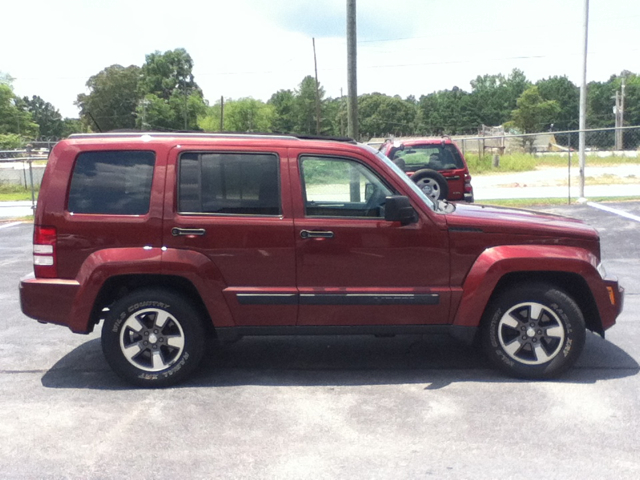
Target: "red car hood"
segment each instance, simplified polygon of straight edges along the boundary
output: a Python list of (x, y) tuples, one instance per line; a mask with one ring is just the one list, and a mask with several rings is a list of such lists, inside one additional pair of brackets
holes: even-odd
[(538, 236), (577, 237), (597, 241), (599, 237), (596, 230), (579, 220), (552, 214), (542, 213), (526, 210), (487, 206), (475, 204), (471, 205), (460, 203), (456, 205), (456, 210), (446, 215), (447, 221), (450, 231), (475, 229), (487, 233), (506, 233)]

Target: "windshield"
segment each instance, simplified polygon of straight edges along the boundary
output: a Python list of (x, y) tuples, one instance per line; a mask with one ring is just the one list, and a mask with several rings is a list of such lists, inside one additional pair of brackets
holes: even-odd
[(398, 178), (408, 186), (412, 191), (416, 193), (431, 210), (436, 211), (436, 207), (430, 198), (428, 198), (420, 188), (392, 161), (388, 157), (382, 153), (368, 146), (364, 146), (373, 153), (388, 166), (394, 170), (397, 174)]

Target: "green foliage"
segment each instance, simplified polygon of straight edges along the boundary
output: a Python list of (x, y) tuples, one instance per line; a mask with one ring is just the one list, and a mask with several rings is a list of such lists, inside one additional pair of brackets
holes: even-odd
[(27, 111), (25, 103), (20, 99), (14, 95), (12, 88), (6, 84), (0, 84), (0, 135), (15, 134), (28, 139), (36, 138), (38, 134), (38, 125), (33, 122), (31, 113)]
[(95, 131), (108, 131), (116, 129), (133, 129), (136, 125), (136, 118), (134, 114), (140, 97), (137, 88), (140, 75), (140, 68), (133, 65), (125, 68), (119, 65), (113, 65), (106, 68), (97, 74), (89, 78), (86, 84), (90, 94), (78, 94), (76, 104), (80, 109), (80, 115), (83, 122)]
[(39, 136), (42, 137), (59, 139), (64, 135), (65, 125), (61, 115), (57, 109), (50, 103), (45, 101), (40, 96), (32, 96), (31, 99), (24, 97), (23, 100), (27, 109), (32, 115), (34, 122), (39, 125)]
[(0, 71), (0, 85), (6, 85), (10, 87), (12, 87), (13, 82), (14, 78), (12, 77), (7, 73)]
[(361, 95), (358, 99), (359, 122), (359, 130), (362, 135), (368, 137), (380, 136), (380, 134), (387, 136), (391, 135), (400, 136), (404, 136), (412, 134), (414, 130), (414, 124), (417, 111), (414, 105), (398, 97), (392, 97), (378, 93)]
[(511, 113), (512, 121), (507, 124), (512, 125), (520, 131), (524, 133), (533, 133), (542, 131), (547, 129), (549, 125), (560, 111), (560, 107), (557, 101), (553, 100), (544, 100), (539, 93), (537, 86), (532, 86), (523, 92), (517, 101), (517, 108)]
[(146, 61), (141, 69), (137, 92), (141, 100), (135, 110), (137, 114), (136, 127), (143, 129), (176, 130), (198, 130), (198, 118), (206, 114), (206, 105), (200, 87), (196, 84), (192, 73), (193, 61), (189, 54), (184, 49), (180, 48), (162, 53), (157, 51), (146, 56)]
[(0, 134), (0, 149), (5, 150), (18, 149), (22, 147), (25, 143), (20, 135), (14, 134)]
[(75, 133), (81, 133), (86, 132), (86, 128), (81, 119), (65, 118), (63, 121), (63, 125), (64, 127), (62, 135), (63, 138)]
[(493, 159), (491, 155), (481, 155), (468, 153), (464, 156), (472, 176), (485, 173), (516, 172), (536, 170), (537, 158), (528, 154), (513, 154), (500, 156), (500, 166), (496, 168), (492, 164)]
[[(316, 104), (316, 84), (315, 79), (311, 76), (306, 76), (301, 82), (296, 92), (294, 113), (295, 125), (295, 132), (300, 134), (313, 135), (320, 134), (317, 128), (317, 122), (318, 118)], [(324, 97), (324, 89), (319, 87), (318, 97), (321, 103)], [(320, 120), (322, 117), (322, 105), (320, 111)]]
[(479, 76), (471, 82), (472, 87), (471, 98), (472, 109), (474, 110), (479, 122), (486, 125), (494, 126), (501, 125), (510, 119), (511, 113), (516, 107), (517, 100), (520, 96), (531, 84), (521, 70), (513, 69), (510, 75), (506, 77), (501, 74)]
[(441, 135), (445, 134), (449, 135), (475, 133), (480, 123), (472, 105), (473, 100), (472, 95), (454, 86), (452, 90), (439, 91), (426, 96), (421, 96), (418, 105), (418, 116), (416, 121), (419, 126), (418, 132), (422, 134)]
[[(31, 188), (23, 185), (0, 183), (0, 201), (23, 201), (32, 199), (31, 194)], [(39, 191), (39, 186), (36, 185), (35, 192), (36, 198)]]
[(273, 94), (267, 103), (274, 107), (274, 116), (272, 124), (272, 128), (274, 132), (286, 134), (287, 133), (294, 133), (296, 128), (296, 95), (290, 90), (280, 90)]
[(557, 131), (578, 129), (579, 123), (579, 99), (580, 95), (579, 88), (575, 85), (565, 76), (560, 77), (557, 76), (538, 81), (535, 85), (542, 99), (556, 101), (558, 105), (559, 110), (550, 121), (553, 125), (553, 129)]

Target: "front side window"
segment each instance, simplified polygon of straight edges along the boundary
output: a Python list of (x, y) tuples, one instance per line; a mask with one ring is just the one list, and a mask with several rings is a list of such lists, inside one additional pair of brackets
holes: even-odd
[(144, 215), (148, 212), (155, 160), (155, 152), (143, 151), (100, 151), (81, 153), (76, 160), (74, 167), (70, 188), (67, 208), (71, 213), (85, 214)]
[(305, 205), (305, 215), (311, 217), (363, 217), (384, 218), (384, 205), (386, 197), (395, 194), (375, 173), (361, 163), (347, 159), (306, 156), (301, 158), (301, 166), (303, 190)]
[(187, 214), (263, 215), (281, 215), (278, 158), (275, 154), (226, 153), (190, 153), (181, 154), (179, 165), (178, 209), (180, 213)]

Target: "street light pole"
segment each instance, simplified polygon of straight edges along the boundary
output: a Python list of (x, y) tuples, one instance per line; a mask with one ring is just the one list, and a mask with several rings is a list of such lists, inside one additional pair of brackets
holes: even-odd
[(582, 81), (580, 91), (579, 135), (579, 154), (580, 176), (580, 183), (579, 196), (582, 201), (585, 197), (584, 186), (585, 188), (585, 169), (586, 157), (585, 153), (586, 145), (586, 117), (587, 95), (587, 56), (588, 34), (589, 0), (585, 0), (584, 13), (584, 40)]

